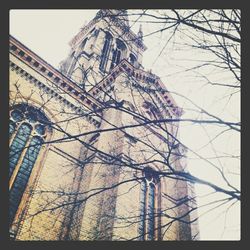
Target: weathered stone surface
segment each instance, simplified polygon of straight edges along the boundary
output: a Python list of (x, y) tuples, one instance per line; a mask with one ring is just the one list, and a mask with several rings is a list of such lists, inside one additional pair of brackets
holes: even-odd
[[(141, 72), (144, 77), (124, 69), (115, 76), (113, 71), (104, 73), (99, 70), (100, 55), (103, 47), (104, 32), (107, 28), (108, 22), (94, 22), (94, 28), (99, 31), (92, 35), (90, 27), (80, 34), (77, 39), (83, 41), (88, 38), (83, 50), (80, 42), (72, 47), (75, 51), (74, 58), (70, 52), (70, 56), (62, 63), (63, 72), (68, 76), (63, 75), (30, 51), (12, 37), (10, 39), (19, 49), (25, 51), (25, 55), (21, 57), (14, 51), (10, 49), (10, 107), (23, 102), (41, 109), (56, 128), (47, 138), (48, 143), (44, 144), (32, 171), (26, 190), (11, 228), (18, 240), (138, 240), (138, 229), (141, 171), (144, 167), (149, 166), (156, 171), (168, 171), (167, 166), (163, 161), (162, 154), (166, 155), (170, 153), (169, 145), (173, 143), (174, 139), (157, 126), (151, 124), (140, 126), (136, 126), (142, 121), (138, 118), (142, 115), (150, 119), (170, 119), (178, 114), (179, 110), (173, 99), (170, 95), (149, 93), (147, 89), (157, 86), (146, 79), (149, 73), (142, 70), (141, 66), (143, 49), (139, 49), (135, 44), (124, 41), (128, 49), (123, 55), (125, 59), (119, 65), (130, 65), (126, 61), (130, 52), (137, 55), (137, 64), (129, 67), (135, 71)], [(155, 236), (155, 240), (192, 240), (193, 235), (198, 234), (198, 223), (191, 224), (187, 223), (196, 216), (195, 212), (182, 218), (187, 224), (173, 219), (181, 217), (189, 211), (190, 207), (195, 207), (195, 203), (186, 202), (179, 206), (176, 205), (180, 198), (194, 196), (193, 188), (185, 182), (176, 179), (161, 177), (156, 194), (156, 209), (158, 214), (155, 220), (155, 225), (160, 228)], [(82, 66), (84, 70), (90, 69), (85, 75), (91, 84), (102, 87), (110, 95), (103, 95), (101, 90), (90, 90), (88, 95), (76, 85), (84, 84)], [(171, 149), (170, 162), (172, 168), (182, 172), (184, 166), (180, 161), (178, 149)], [(104, 102), (111, 102), (109, 108), (105, 108), (99, 117), (86, 116), (86, 113), (102, 107), (97, 100)], [(178, 124), (174, 123), (165, 123), (164, 128), (168, 133), (176, 135)], [(92, 131), (133, 125), (137, 127), (128, 127), (118, 130), (98, 133), (85, 134)], [(114, 38), (119, 36), (120, 28), (114, 26), (111, 31)], [(158, 106), (158, 113), (150, 112), (149, 103)], [(45, 72), (41, 73), (39, 67), (35, 67), (35, 62), (40, 63), (46, 68)], [(103, 79), (112, 78), (110, 85), (104, 86)], [(138, 165), (128, 164), (128, 158), (133, 159)], [(33, 59), (30, 64), (26, 62), (27, 55)], [(73, 140), (65, 140), (65, 138), (80, 135)], [(92, 140), (91, 145), (98, 150), (85, 146)], [(80, 66), (73, 61), (80, 57)], [(172, 107), (163, 106), (167, 103), (167, 97)], [(112, 58), (110, 53), (110, 60), (107, 65), (108, 70)], [(93, 86), (84, 86), (87, 91)], [(49, 76), (49, 71), (57, 75)], [(123, 165), (121, 159), (127, 163)], [(148, 161), (153, 163), (144, 165)], [(61, 80), (56, 82), (56, 77)], [(84, 113), (79, 113), (80, 108)], [(115, 100), (111, 101), (110, 96)], [(69, 78), (73, 79), (74, 83)]]

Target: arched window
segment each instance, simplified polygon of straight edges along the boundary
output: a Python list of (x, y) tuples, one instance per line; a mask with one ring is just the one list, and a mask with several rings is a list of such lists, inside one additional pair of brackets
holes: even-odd
[(124, 55), (126, 51), (126, 47), (124, 43), (119, 39), (116, 39), (116, 44), (114, 49), (113, 50), (112, 60), (111, 64), (110, 69), (114, 68), (114, 66), (118, 64), (124, 56)]
[(108, 60), (109, 55), (111, 47), (112, 37), (112, 35), (110, 33), (106, 32), (104, 44), (102, 51), (101, 58), (100, 67), (99, 65), (100, 70), (105, 71)]
[(33, 168), (38, 156), (40, 150), (43, 143), (47, 135), (51, 132), (51, 128), (48, 120), (44, 114), (36, 108), (29, 106), (25, 104), (20, 104), (11, 109), (10, 113), (9, 134), (10, 138), (9, 159), (9, 223), (12, 223), (18, 208), (24, 192), (27, 185)]
[(137, 60), (134, 54), (130, 53), (129, 58), (129, 62), (133, 65), (135, 65), (136, 60)]
[(139, 236), (139, 240), (144, 241), (149, 241), (158, 240), (160, 237), (160, 218), (159, 214), (160, 204), (160, 182), (158, 177), (155, 173), (151, 168), (148, 167), (144, 169), (144, 178), (141, 183), (140, 200), (140, 208), (139, 225), (138, 230)]

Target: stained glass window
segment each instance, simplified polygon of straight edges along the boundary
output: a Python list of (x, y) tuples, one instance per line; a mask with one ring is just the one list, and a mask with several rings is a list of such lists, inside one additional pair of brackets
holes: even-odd
[(24, 192), (28, 183), (32, 170), (35, 164), (42, 145), (46, 137), (47, 132), (50, 132), (51, 128), (50, 128), (48, 120), (44, 114), (36, 108), (29, 106), (25, 104), (19, 104), (12, 109), (10, 113), (10, 121), (9, 126), (10, 142), (11, 142), (9, 150), (9, 176), (10, 180), (9, 203), (9, 213), (10, 225), (14, 218), (22, 198)]
[(158, 230), (156, 227), (156, 220), (157, 216), (156, 215), (157, 207), (159, 200), (159, 199), (156, 195), (158, 189), (159, 191), (159, 187), (160, 183), (159, 180), (151, 168), (145, 168), (144, 178), (141, 183), (140, 199), (140, 203), (139, 210), (140, 208), (139, 223), (138, 230), (139, 236), (139, 240), (143, 241), (148, 240), (146, 241), (151, 241), (156, 240), (158, 236), (157, 235)]
[(10, 139), (12, 135), (15, 130), (15, 124), (12, 120), (9, 124), (9, 137)]
[(13, 141), (10, 147), (9, 156), (9, 176), (11, 176), (16, 165), (23, 151), (28, 139), (31, 132), (32, 128), (29, 124), (23, 123), (19, 128)]

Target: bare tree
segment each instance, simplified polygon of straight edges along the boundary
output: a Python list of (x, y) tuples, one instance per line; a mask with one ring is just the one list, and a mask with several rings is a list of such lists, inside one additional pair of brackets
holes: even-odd
[[(239, 188), (232, 179), (228, 169), (220, 159), (226, 157), (239, 160), (241, 156), (222, 153), (214, 146), (214, 142), (226, 133), (229, 137), (233, 134), (239, 133), (241, 124), (239, 120), (229, 120), (223, 112), (224, 107), (216, 114), (198, 104), (188, 96), (176, 91), (171, 91), (163, 86), (151, 84), (151, 80), (155, 83), (159, 78), (149, 72), (144, 85), (137, 84), (135, 77), (131, 71), (125, 79), (121, 80), (122, 88), (118, 90), (111, 84), (109, 88), (101, 88), (98, 84), (87, 92), (82, 89), (78, 91), (97, 104), (95, 108), (83, 111), (77, 107), (54, 110), (55, 115), (61, 116), (60, 120), (56, 122), (47, 121), (44, 116), (36, 117), (37, 121), (46, 126), (48, 130), (54, 130), (60, 135), (56, 138), (39, 141), (22, 148), (20, 152), (11, 144), (10, 162), (20, 153), (48, 145), (53, 145), (52, 150), (68, 158), (72, 165), (61, 165), (66, 170), (65, 175), (72, 175), (74, 181), (72, 186), (59, 186), (54, 189), (37, 185), (35, 189), (31, 188), (25, 191), (43, 201), (40, 207), (27, 215), (27, 207), (19, 217), (18, 223), (22, 223), (23, 217), (32, 221), (40, 214), (57, 212), (59, 218), (61, 214), (67, 214), (61, 222), (61, 229), (57, 237), (62, 240), (69, 240), (76, 239), (81, 233), (79, 220), (88, 200), (103, 196), (103, 206), (108, 207), (103, 213), (101, 228), (96, 228), (95, 234), (91, 230), (92, 240), (110, 240), (113, 236), (109, 232), (113, 226), (119, 227), (119, 223), (114, 225), (113, 218), (118, 221), (122, 221), (122, 227), (127, 231), (133, 225), (142, 223), (145, 218), (141, 216), (128, 215), (121, 218), (114, 214), (115, 208), (115, 197), (120, 196), (126, 197), (126, 193), (118, 193), (118, 187), (129, 185), (127, 192), (131, 194), (136, 187), (141, 186), (145, 178), (153, 178), (156, 186), (158, 181), (165, 179), (170, 180), (177, 190), (193, 184), (204, 185), (210, 188), (214, 198), (207, 204), (200, 205), (196, 203), (196, 193), (178, 193), (170, 195), (166, 193), (161, 193), (161, 200), (166, 200), (170, 206), (154, 210), (154, 218), (167, 217), (167, 223), (161, 223), (154, 219), (155, 230), (162, 233), (156, 237), (160, 240), (177, 220), (184, 230), (188, 230), (188, 225), (196, 223), (199, 217), (194, 212), (206, 206), (206, 213), (223, 206), (225, 215), (233, 204), (239, 203), (241, 198)], [(129, 13), (131, 26), (140, 22), (152, 25), (153, 30), (148, 33), (141, 34), (141, 39), (160, 34), (165, 36), (157, 58), (166, 56), (164, 52), (171, 48), (178, 52), (188, 49), (194, 54), (196, 50), (202, 52), (202, 58), (185, 58), (185, 66), (180, 62), (179, 68), (184, 68), (174, 75), (188, 75), (202, 79), (201, 84), (214, 88), (223, 88), (221, 99), (228, 96), (228, 103), (233, 95), (239, 95), (240, 85), (240, 10), (140, 10)], [(177, 135), (182, 124), (191, 124), (190, 126), (199, 126), (207, 133), (208, 141), (202, 146), (204, 150), (212, 151), (214, 159), (203, 154), (190, 147)], [(204, 163), (207, 168), (214, 169), (220, 181), (213, 181), (208, 178), (201, 178), (188, 171), (189, 165), (176, 167), (176, 162), (185, 157), (187, 151), (193, 157)], [(28, 106), (33, 97), (37, 95), (37, 91), (31, 92), (29, 98), (21, 96), (23, 93), (17, 80), (10, 104), (12, 117), (14, 106), (29, 114)], [(174, 111), (177, 115), (172, 115), (166, 111), (175, 108), (170, 104), (162, 105), (158, 99), (169, 93), (186, 105)], [(99, 166), (103, 184), (98, 187), (93, 187), (88, 183), (88, 178), (91, 171), (89, 166)], [(57, 145), (70, 144), (75, 141), (84, 148), (79, 157), (74, 157)], [(45, 107), (54, 102), (53, 93), (40, 86), (40, 97), (44, 100), (39, 110), (43, 112)], [(134, 67), (124, 59), (110, 70), (116, 72)], [(121, 240), (132, 240), (149, 239), (150, 231), (146, 232), (142, 230), (138, 237), (117, 238)], [(116, 137), (114, 145), (107, 142), (105, 148), (98, 147), (98, 139)], [(125, 98), (121, 98), (123, 87), (127, 89), (134, 102), (129, 104)], [(81, 124), (80, 120), (86, 118), (96, 125), (90, 129)], [(147, 169), (147, 165), (162, 165), (160, 170)], [(151, 214), (146, 211), (144, 215), (149, 225), (152, 221)], [(82, 68), (82, 72), (85, 77), (85, 85), (94, 83), (88, 82), (86, 69)], [(54, 91), (60, 95), (64, 93), (60, 87), (54, 85)], [(114, 119), (106, 119), (102, 114), (111, 112)], [(67, 126), (75, 126), (78, 133), (69, 132)], [(11, 134), (16, 134), (18, 127), (14, 123)], [(120, 150), (120, 141), (124, 143), (126, 151)], [(127, 15), (120, 14), (114, 18), (125, 19)], [(138, 95), (143, 102), (144, 107), (137, 103)], [(17, 99), (23, 99), (23, 104), (20, 109)], [(100, 16), (108, 21), (112, 15)], [(139, 145), (140, 152), (135, 152), (135, 144)], [(11, 225), (14, 231), (19, 227), (15, 223)], [(184, 109), (186, 117), (180, 115)], [(239, 171), (234, 176), (239, 179)], [(173, 211), (179, 211), (175, 216)], [(210, 72), (217, 72), (212, 76)], [(80, 87), (75, 87), (76, 92)], [(156, 59), (153, 64), (157, 63)]]

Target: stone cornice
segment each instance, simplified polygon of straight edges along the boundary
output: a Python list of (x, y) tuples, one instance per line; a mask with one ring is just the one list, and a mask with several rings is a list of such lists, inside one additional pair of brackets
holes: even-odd
[(170, 94), (164, 85), (158, 77), (149, 72), (144, 71), (140, 69), (134, 68), (125, 58), (117, 65), (111, 71), (108, 75), (104, 78), (87, 93), (68, 78), (45, 61), (17, 40), (14, 37), (10, 36), (10, 53), (17, 57), (31, 68), (54, 84), (68, 95), (72, 97), (87, 108), (91, 110), (95, 110), (99, 108), (103, 107), (102, 103), (98, 101), (95, 97), (96, 94), (107, 87), (112, 84), (117, 77), (123, 72), (133, 79), (139, 82), (147, 84), (156, 90), (154, 95), (157, 95), (157, 99), (165, 106), (171, 109), (172, 113), (173, 113), (177, 116), (182, 116), (183, 110), (179, 108)]
[(90, 110), (94, 110), (102, 106), (100, 102), (90, 96), (82, 89), (73, 82), (68, 78), (45, 61), (17, 40), (12, 36), (10, 36), (10, 53), (12, 54), (38, 73), (54, 84), (60, 89), (68, 95), (72, 97), (76, 100), (81, 104), (83, 104), (86, 108)]
[(58, 91), (45, 84), (41, 82), (32, 75), (14, 63), (10, 61), (10, 69), (14, 71), (19, 75), (35, 86), (42, 90), (50, 96), (57, 100), (64, 105), (73, 111), (77, 114), (83, 114), (86, 119), (87, 120), (98, 128), (100, 126), (100, 122), (98, 121), (90, 115), (87, 114), (87, 111), (83, 110), (81, 106), (77, 106), (73, 104), (73, 103), (66, 99), (60, 94), (59, 95)]

